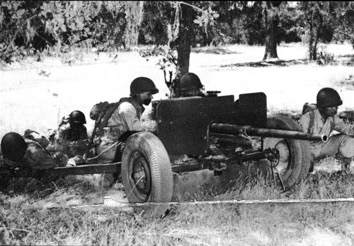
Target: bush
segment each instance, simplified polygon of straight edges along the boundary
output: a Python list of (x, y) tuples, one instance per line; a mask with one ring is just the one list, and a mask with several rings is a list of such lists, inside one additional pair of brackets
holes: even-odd
[(41, 52), (47, 48), (55, 46), (61, 52), (69, 52), (72, 47), (83, 47), (87, 48), (96, 47), (100, 50), (106, 50), (110, 48), (117, 49), (123, 45), (125, 48), (124, 37), (124, 33), (126, 24), (124, 10), (124, 4), (120, 2), (82, 1), (63, 1), (59, 2), (35, 1), (3, 1), (0, 7), (0, 30), (2, 34), (0, 38), (0, 60), (9, 63), (17, 59), (34, 53)]

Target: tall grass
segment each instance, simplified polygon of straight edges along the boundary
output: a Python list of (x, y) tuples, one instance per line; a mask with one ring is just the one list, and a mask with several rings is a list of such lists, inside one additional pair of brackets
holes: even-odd
[[(0, 194), (0, 244), (11, 245), (350, 245), (354, 238), (353, 224), (354, 220), (353, 203), (340, 202), (324, 203), (277, 204), (257, 203), (244, 204), (218, 203), (193, 203), (196, 197), (203, 200), (258, 200), (279, 199), (289, 197), (280, 189), (260, 178), (251, 180), (251, 182), (235, 182), (225, 194), (215, 189), (210, 193), (205, 187), (184, 203), (174, 203), (170, 207), (169, 214), (164, 217), (145, 217), (131, 211), (126, 211), (119, 207), (80, 207), (68, 205), (70, 200), (79, 199), (84, 200), (94, 196), (98, 199), (102, 191), (109, 189), (109, 185), (104, 183), (100, 177), (90, 179), (70, 177), (64, 182), (59, 180), (41, 184), (28, 182), (27, 187), (17, 180), (6, 194)], [(354, 192), (354, 177), (344, 172), (330, 174), (318, 172), (296, 187), (290, 197), (300, 199), (322, 199), (352, 197)], [(325, 234), (328, 241), (322, 241)], [(209, 194), (204, 199), (202, 194)]]

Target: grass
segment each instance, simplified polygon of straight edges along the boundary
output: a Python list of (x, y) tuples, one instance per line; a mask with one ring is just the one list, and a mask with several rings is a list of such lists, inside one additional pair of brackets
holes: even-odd
[[(354, 218), (353, 203), (339, 202), (328, 203), (270, 204), (233, 204), (223, 203), (207, 205), (203, 204), (184, 203), (172, 206), (169, 214), (165, 218), (143, 217), (131, 212), (124, 212), (121, 208), (99, 207), (85, 207), (61, 206), (47, 207), (37, 201), (53, 198), (54, 193), (64, 199), (70, 199), (71, 192), (77, 192), (76, 197), (84, 196), (99, 189), (87, 180), (73, 179), (67, 183), (57, 184), (54, 192), (46, 195), (45, 188), (30, 192), (8, 195), (0, 194), (0, 244), (5, 245), (133, 245), (350, 245), (354, 239), (353, 226)], [(318, 172), (303, 184), (299, 186), (295, 196), (300, 199), (349, 197), (353, 195), (344, 189), (337, 189), (341, 185), (353, 193), (352, 185), (353, 177), (347, 175), (329, 174)], [(219, 194), (218, 199), (250, 199), (261, 200), (281, 197), (280, 191), (270, 186), (265, 186), (264, 182), (258, 181), (241, 190), (228, 191), (223, 197)], [(40, 197), (33, 195), (44, 191)]]
[[(201, 204), (186, 203), (174, 204), (167, 216), (150, 218), (142, 216), (124, 207), (84, 206), (83, 205), (101, 205), (106, 194), (112, 190), (107, 179), (97, 175), (86, 175), (54, 180), (19, 179), (0, 194), (0, 245), (7, 245), (351, 245), (354, 240), (353, 214), (353, 203), (346, 202), (318, 203), (235, 204), (225, 203)], [(118, 53), (118, 57), (102, 54), (98, 56), (87, 54), (70, 64), (54, 57), (44, 57), (44, 61), (39, 62), (29, 59), (21, 64), (17, 63), (0, 69), (0, 108), (0, 138), (8, 131), (22, 132), (28, 128), (41, 131), (55, 127), (59, 118), (75, 109), (80, 109), (87, 115), (92, 105), (99, 101), (114, 101), (128, 94), (130, 81), (137, 76), (148, 76), (155, 81), (161, 92), (154, 99), (163, 99), (168, 91), (163, 79), (162, 72), (157, 69), (155, 59), (146, 60), (139, 57), (136, 51)], [(299, 43), (279, 46), (278, 53), (282, 61), (280, 65), (257, 66), (262, 59), (264, 47), (251, 47), (238, 45), (219, 48), (197, 48), (191, 55), (191, 71), (199, 75), (208, 90), (221, 90), (223, 95), (238, 95), (242, 93), (261, 91), (267, 93), (268, 114), (280, 112), (295, 114), (299, 112), (304, 102), (314, 102), (317, 91), (325, 85), (339, 89), (345, 105), (341, 110), (353, 109), (352, 80), (354, 73), (351, 66), (339, 64), (320, 66), (316, 64), (299, 62), (306, 58), (306, 49)], [(237, 180), (226, 186), (211, 185), (193, 189), (186, 187), (186, 191), (190, 191), (189, 196), (179, 198), (183, 201), (208, 201), (288, 199), (300, 199), (305, 200), (351, 198), (354, 192), (353, 175), (345, 172), (333, 172), (333, 167), (338, 167), (335, 160), (329, 159), (315, 165), (316, 172), (296, 187), (292, 193), (285, 193), (260, 178), (249, 180)], [(347, 46), (329, 45), (327, 50), (334, 53), (337, 59), (352, 59), (354, 51)], [(94, 123), (87, 118), (89, 130)], [(324, 170), (327, 165), (332, 171)], [(122, 190), (122, 186), (112, 188)]]

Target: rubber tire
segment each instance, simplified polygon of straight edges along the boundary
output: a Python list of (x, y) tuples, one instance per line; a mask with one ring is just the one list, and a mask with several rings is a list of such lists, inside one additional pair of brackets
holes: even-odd
[[(133, 203), (156, 202), (161, 203), (170, 202), (172, 198), (173, 186), (173, 181), (172, 170), (170, 160), (167, 152), (161, 141), (153, 134), (149, 132), (139, 132), (130, 136), (127, 140), (124, 147), (122, 158), (122, 182), (129, 202)], [(136, 188), (133, 176), (133, 167), (137, 156), (143, 160), (146, 160), (147, 167), (149, 176), (150, 181), (147, 183), (150, 183), (147, 194), (142, 193)]]
[(308, 177), (311, 165), (312, 165), (312, 157), (310, 151), (310, 146), (309, 141), (299, 141), (301, 142), (302, 152), (303, 157), (302, 160), (302, 167), (298, 181), (299, 182), (306, 179)]
[(9, 175), (5, 174), (0, 174), (0, 190), (4, 190), (8, 188), (10, 180), (11, 180), (11, 177)]
[[(281, 173), (281, 177), (283, 181), (285, 187), (288, 188), (299, 182), (303, 179), (306, 178), (309, 172), (310, 164), (310, 160), (309, 145), (307, 141), (303, 140), (286, 139), (278, 138), (264, 138), (263, 145), (263, 149), (271, 148), (281, 141), (285, 141), (286, 144), (289, 150), (290, 159), (287, 167), (285, 171)], [(286, 116), (280, 115), (276, 115), (267, 119), (267, 127), (272, 129), (291, 130), (301, 131), (301, 127), (297, 122), (290, 118)]]

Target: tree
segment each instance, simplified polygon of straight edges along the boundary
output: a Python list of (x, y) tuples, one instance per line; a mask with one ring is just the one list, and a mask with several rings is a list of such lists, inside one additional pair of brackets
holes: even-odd
[(139, 29), (141, 23), (143, 19), (143, 13), (144, 1), (127, 1), (125, 4), (125, 12), (127, 16), (126, 18), (127, 22), (126, 35), (126, 45), (129, 46), (138, 45), (138, 41)]
[(323, 26), (323, 16), (320, 10), (320, 6), (321, 4), (320, 2), (312, 1), (305, 1), (301, 3), (301, 8), (304, 12), (304, 16), (306, 21), (308, 33), (308, 39), (309, 59), (312, 60), (316, 60), (317, 58), (317, 43), (318, 45), (320, 35), (319, 35), (321, 30)]
[(279, 59), (277, 54), (278, 34), (279, 16), (282, 12), (286, 11), (285, 7), (287, 3), (282, 1), (245, 1), (243, 7), (246, 8), (251, 7), (253, 11), (250, 13), (254, 14), (254, 11), (258, 11), (261, 10), (263, 19), (263, 25), (265, 36), (264, 40), (265, 48), (265, 52), (263, 58), (264, 61), (275, 59)]
[[(206, 32), (210, 26), (214, 25), (215, 21), (218, 17), (216, 11), (212, 10), (212, 6), (214, 6), (215, 2), (197, 1), (180, 1), (176, 2), (149, 2), (150, 9), (152, 7), (151, 3), (155, 4), (156, 8), (161, 8), (160, 4), (165, 4), (169, 7), (163, 9), (167, 12), (163, 14), (165, 18), (161, 18), (167, 28), (167, 35), (168, 39), (167, 44), (170, 50), (161, 49), (157, 47), (153, 50), (140, 52), (143, 57), (155, 55), (164, 55), (164, 61), (172, 61), (176, 68), (176, 79), (180, 78), (183, 74), (188, 73), (189, 69), (191, 48), (195, 38), (195, 29), (199, 26)], [(178, 55), (175, 57), (171, 57), (172, 51), (175, 50)], [(162, 70), (165, 65), (161, 65)], [(168, 19), (165, 19), (167, 15)]]
[[(345, 6), (349, 6), (345, 2), (329, 1), (306, 1), (302, 2), (299, 2), (299, 8), (302, 12), (303, 19), (305, 20), (305, 25), (304, 30), (306, 35), (308, 46), (309, 60), (313, 60), (313, 61), (318, 59), (318, 43), (321, 41), (328, 42), (332, 40), (335, 30), (341, 30), (345, 25), (337, 20), (344, 20), (341, 17), (341, 12), (344, 11)], [(348, 27), (351, 25), (349, 23)]]
[(280, 7), (282, 3), (282, 1), (263, 1), (262, 3), (264, 20), (266, 33), (265, 42), (265, 53), (263, 59), (263, 60), (278, 59), (277, 48), (277, 44), (278, 42), (277, 37), (279, 21), (279, 12), (284, 9)]
[(336, 28), (334, 34), (334, 39), (335, 41), (344, 42), (345, 40), (349, 40), (354, 48), (354, 2), (344, 1), (332, 2), (332, 3), (335, 15), (335, 20)]
[(180, 6), (176, 6), (176, 8), (180, 8), (181, 16), (179, 22), (178, 38), (171, 43), (172, 48), (176, 48), (177, 52), (177, 66), (176, 71), (177, 77), (181, 77), (183, 74), (188, 73), (190, 61), (191, 45), (194, 37), (193, 32), (194, 29), (195, 9), (188, 4), (181, 4)]

